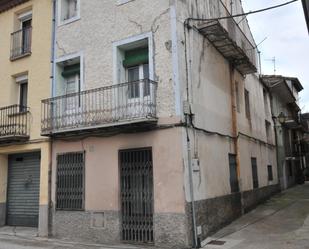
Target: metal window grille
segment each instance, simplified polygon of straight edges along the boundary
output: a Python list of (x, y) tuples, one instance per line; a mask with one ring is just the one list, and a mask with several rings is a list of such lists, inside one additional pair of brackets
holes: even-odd
[(140, 149), (136, 150), (130, 150), (120, 151), (121, 193), (122, 219), (122, 239), (125, 241), (137, 243), (153, 243), (154, 239), (153, 230), (153, 174), (152, 153), (151, 149)]
[(56, 210), (83, 210), (84, 206), (84, 164), (85, 166), (84, 153), (82, 152), (78, 152), (74, 153), (70, 153), (62, 154), (57, 156), (57, 179), (56, 202)]
[(232, 193), (239, 192), (239, 186), (237, 172), (237, 168), (236, 155), (232, 154), (229, 154), (229, 158), (230, 176), (230, 181), (231, 191)]
[(253, 188), (257, 188), (259, 187), (258, 174), (257, 166), (257, 162), (256, 158), (251, 158), (252, 170), (253, 187)]
[(272, 165), (269, 165), (267, 166), (268, 170), (268, 179), (269, 181), (273, 181), (273, 174)]

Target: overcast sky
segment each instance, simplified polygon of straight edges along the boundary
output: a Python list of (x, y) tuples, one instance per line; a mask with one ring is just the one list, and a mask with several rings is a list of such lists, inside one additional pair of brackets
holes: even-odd
[[(276, 9), (251, 15), (248, 16), (249, 23), (257, 44), (267, 37), (267, 38), (259, 47), (262, 53), (262, 74), (274, 74), (274, 68), (273, 64), (269, 59), (276, 57), (277, 74), (294, 77), (298, 77), (305, 89), (304, 89), (300, 95), (300, 107), (302, 108), (302, 112), (309, 112), (309, 37), (305, 21), (304, 14), (302, 7), (301, 0), (298, 1), (298, 2)], [(290, 0), (242, 0), (245, 12), (260, 9), (279, 4), (289, 1)]]

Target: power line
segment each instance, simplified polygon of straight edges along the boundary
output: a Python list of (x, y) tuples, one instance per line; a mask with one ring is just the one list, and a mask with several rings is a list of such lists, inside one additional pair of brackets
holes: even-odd
[(233, 18), (238, 17), (247, 16), (249, 15), (258, 13), (274, 9), (282, 7), (293, 3), (299, 1), (297, 0), (291, 0), (293, 1), (286, 2), (282, 4), (277, 5), (266, 8), (253, 11), (250, 11), (245, 13), (233, 15), (221, 17), (215, 18), (204, 19), (200, 18), (188, 18), (187, 21), (209, 21), (225, 19)]

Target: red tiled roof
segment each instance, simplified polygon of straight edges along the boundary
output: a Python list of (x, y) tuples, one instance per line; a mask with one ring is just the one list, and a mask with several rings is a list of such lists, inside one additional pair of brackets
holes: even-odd
[(0, 13), (5, 11), (9, 10), (9, 9), (14, 7), (25, 2), (29, 1), (30, 0), (0, 0)]

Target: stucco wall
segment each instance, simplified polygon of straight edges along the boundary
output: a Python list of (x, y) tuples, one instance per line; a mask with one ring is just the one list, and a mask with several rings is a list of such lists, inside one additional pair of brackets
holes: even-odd
[[(18, 86), (15, 82), (13, 76), (28, 72), (28, 107), (30, 107), (30, 135), (30, 139), (36, 139), (40, 137), (41, 123), (41, 100), (50, 97), (51, 90), (50, 81), (51, 37), (52, 7), (52, 1), (44, 0), (32, 0), (0, 14), (0, 28), (1, 32), (0, 43), (0, 55), (0, 80), (1, 84), (0, 99), (0, 107), (18, 104), (19, 96), (19, 91)], [(14, 61), (10, 61), (11, 36), (10, 34), (16, 30), (14, 21), (16, 17), (16, 14), (28, 9), (32, 8), (32, 37), (31, 56), (20, 59)]]
[[(186, 99), (186, 69), (188, 69), (188, 86), (194, 126), (212, 132), (216, 132), (225, 135), (225, 137), (214, 134), (207, 134), (201, 131), (195, 132), (190, 131), (192, 156), (200, 160), (200, 172), (194, 172), (195, 199), (200, 200), (227, 195), (231, 193), (229, 178), (229, 170), (228, 153), (235, 153), (233, 139), (226, 137), (233, 136), (232, 119), (232, 92), (230, 66), (228, 62), (203, 36), (193, 29), (187, 29), (185, 37), (183, 23), (187, 17), (198, 17), (207, 18), (207, 11), (205, 14), (205, 2), (201, 1), (177, 1), (178, 25), (178, 39), (184, 43), (179, 46), (179, 56), (182, 60), (181, 73), (183, 99)], [(233, 74), (234, 82), (238, 82), (238, 94), (240, 110), (237, 114), (237, 123), (238, 131), (258, 140), (251, 139), (240, 135), (238, 139), (241, 182), (242, 191), (253, 189), (252, 182), (251, 157), (257, 157), (258, 170), (260, 187), (277, 184), (276, 157), (274, 129), (270, 111), (270, 102), (268, 94), (266, 112), (264, 107), (263, 86), (255, 74), (244, 77), (234, 70)], [(249, 90), (250, 100), (250, 120), (245, 116), (245, 108), (244, 89)], [(273, 169), (274, 181), (269, 184), (267, 173), (267, 165), (272, 165)], [(271, 139), (266, 138), (265, 120), (271, 123), (270, 133)], [(186, 198), (190, 202), (189, 182), (186, 180)], [(249, 28), (244, 23), (243, 32), (249, 32)], [(186, 179), (188, 179), (188, 170), (186, 170)], [(252, 37), (251, 33), (247, 33), (248, 37)], [(235, 97), (237, 92), (233, 89)], [(185, 63), (187, 55), (187, 66)]]
[[(165, 130), (114, 136), (105, 138), (91, 137), (78, 141), (56, 141), (53, 143), (52, 190), (53, 215), (52, 224), (52, 234), (55, 236), (89, 240), (108, 243), (113, 242), (120, 241), (121, 216), (120, 184), (119, 179), (119, 150), (128, 149), (151, 147), (153, 155), (154, 206), (154, 223), (155, 245), (167, 245), (183, 247), (188, 244), (187, 235), (187, 218), (185, 214), (185, 203), (184, 192), (182, 150), (182, 128), (174, 128)], [(55, 182), (56, 178), (57, 161), (56, 158), (58, 153), (74, 152), (85, 151), (85, 212), (65, 212), (55, 210), (56, 186)], [(104, 228), (96, 228), (90, 226), (93, 215), (95, 212), (104, 213)]]
[(84, 82), (83, 89), (90, 89), (122, 82), (115, 82), (114, 72), (113, 43), (131, 37), (150, 32), (153, 36), (153, 42), (154, 80), (158, 82), (158, 116), (175, 116), (174, 88), (172, 62), (170, 2), (165, 0), (150, 1), (146, 0), (131, 1), (122, 5), (118, 5), (116, 0), (93, 0), (91, 1), (81, 1), (80, 19), (74, 22), (61, 26), (57, 27), (57, 58), (66, 55), (74, 53), (82, 52), (84, 59), (83, 67), (84, 69)]

